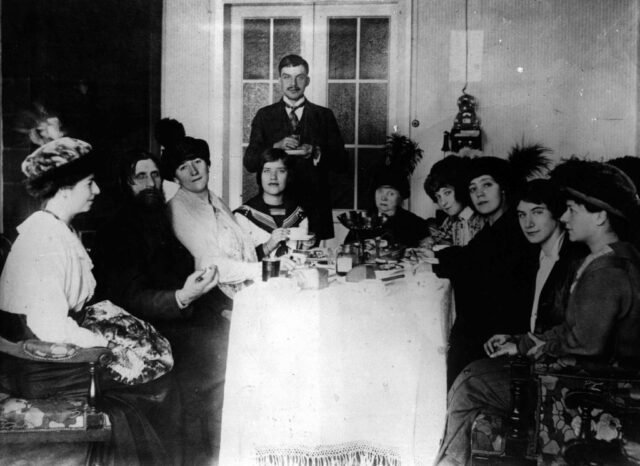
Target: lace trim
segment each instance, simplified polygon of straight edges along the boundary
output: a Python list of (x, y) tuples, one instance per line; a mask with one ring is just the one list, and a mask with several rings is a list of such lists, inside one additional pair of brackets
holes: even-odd
[(366, 442), (352, 442), (342, 444), (314, 447), (301, 446), (291, 447), (256, 447), (256, 463), (260, 466), (401, 466), (400, 454), (395, 449), (376, 446)]

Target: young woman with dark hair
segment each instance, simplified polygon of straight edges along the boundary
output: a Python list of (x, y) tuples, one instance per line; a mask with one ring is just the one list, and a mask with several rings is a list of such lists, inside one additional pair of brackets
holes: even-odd
[(425, 191), (429, 196), (447, 216), (441, 225), (437, 228), (432, 228), (431, 235), (434, 244), (441, 244), (459, 246), (465, 246), (484, 226), (486, 222), (485, 218), (474, 211), (471, 206), (468, 185), (468, 172), (471, 162), (470, 158), (451, 155), (434, 164), (424, 184)]
[(273, 148), (265, 150), (262, 154), (260, 165), (256, 173), (256, 178), (260, 192), (234, 211), (235, 218), (242, 228), (252, 239), (255, 245), (258, 259), (268, 256), (278, 257), (287, 253), (288, 249), (286, 245), (289, 235), (289, 228), (299, 228), (308, 233), (308, 220), (305, 212), (290, 194), (290, 187), (292, 182), (294, 160), (282, 149)]
[[(212, 264), (217, 266), (220, 275), (219, 289), (232, 300), (237, 291), (252, 281), (261, 279), (261, 265), (258, 261), (254, 243), (247, 233), (242, 229), (226, 204), (208, 188), (211, 163), (208, 144), (204, 140), (185, 137), (163, 153), (161, 164), (163, 178), (173, 180), (181, 186), (168, 205), (174, 231), (179, 241), (187, 248), (194, 258), (197, 270)], [(284, 267), (293, 267), (285, 261)]]
[(447, 379), (449, 387), (461, 370), (470, 362), (484, 357), (483, 343), (492, 335), (519, 333), (527, 330), (529, 311), (525, 273), (527, 263), (535, 252), (534, 248), (522, 235), (513, 204), (516, 190), (525, 177), (514, 173), (509, 161), (495, 157), (481, 157), (470, 160), (468, 190), (475, 211), (486, 219), (486, 224), (465, 247), (454, 246), (433, 253), (440, 263), (432, 268), (437, 275), (452, 280), (456, 303), (456, 319), (450, 334), (447, 367)]

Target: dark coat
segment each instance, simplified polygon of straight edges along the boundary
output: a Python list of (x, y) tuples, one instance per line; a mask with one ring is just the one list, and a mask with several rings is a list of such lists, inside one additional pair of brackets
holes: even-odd
[[(153, 324), (171, 343), (174, 359), (173, 372), (179, 381), (180, 391), (184, 414), (181, 426), (184, 438), (194, 442), (187, 449), (185, 464), (192, 464), (194, 460), (191, 456), (208, 449), (207, 445), (219, 443), (221, 411), (229, 328), (228, 321), (220, 315), (222, 309), (231, 309), (231, 302), (216, 288), (197, 300), (184, 310), (179, 309), (174, 292), (183, 286), (185, 280), (194, 270), (193, 258), (174, 236), (169, 222), (165, 228), (149, 228), (144, 216), (131, 207), (124, 207), (111, 221), (98, 231), (92, 253), (97, 284), (96, 295), (98, 299), (108, 299), (131, 313)], [(206, 425), (214, 427), (213, 433), (199, 430)]]
[[(331, 195), (329, 187), (329, 171), (341, 172), (346, 171), (348, 161), (340, 131), (333, 113), (330, 109), (313, 104), (307, 100), (299, 126), (301, 144), (309, 144), (319, 147), (321, 153), (320, 162), (316, 166), (311, 159), (297, 158), (293, 178), (293, 195), (309, 215), (310, 231), (315, 233), (318, 240), (334, 237), (333, 226)], [(250, 141), (243, 158), (244, 167), (250, 172), (256, 172), (259, 168), (262, 152), (274, 144), (292, 133), (284, 102), (284, 100), (262, 108), (258, 111), (252, 122)]]
[(217, 313), (211, 311), (213, 306), (221, 309), (230, 308), (231, 303), (223, 299), (217, 288), (197, 300), (186, 310), (179, 309), (174, 292), (182, 287), (187, 276), (194, 272), (194, 261), (190, 253), (175, 237), (168, 222), (165, 228), (150, 228), (143, 223), (148, 220), (133, 207), (124, 207), (108, 223), (98, 230), (92, 256), (97, 284), (95, 296), (97, 300), (108, 299), (134, 315), (153, 324), (160, 329), (171, 329), (182, 321), (187, 321), (194, 325), (216, 326), (219, 322)]
[[(417, 247), (422, 239), (426, 238), (429, 234), (428, 224), (426, 220), (398, 206), (398, 208), (395, 215), (387, 219), (380, 230), (376, 230), (360, 239), (365, 239), (380, 236), (394, 243), (398, 243), (408, 247)], [(344, 243), (347, 244), (355, 242), (359, 239), (353, 231), (349, 231)]]
[(539, 252), (539, 248), (529, 243), (523, 235), (514, 210), (508, 210), (492, 225), (487, 224), (465, 247), (452, 246), (435, 253), (440, 263), (434, 267), (434, 271), (438, 276), (451, 279), (455, 294), (457, 320), (465, 324), (469, 331), (483, 341), (496, 333), (511, 334), (526, 332), (529, 322), (531, 302), (527, 299), (529, 291), (528, 276), (529, 266)]
[[(607, 365), (617, 363), (637, 368), (640, 360), (640, 293), (640, 253), (629, 243), (620, 242), (609, 245), (614, 252), (596, 258), (586, 267), (579, 278), (573, 283), (566, 310), (564, 322), (543, 333), (541, 337), (546, 343), (542, 348), (543, 353), (553, 356), (572, 355), (592, 361), (599, 361)], [(530, 340), (522, 339), (519, 346), (521, 352), (526, 352), (532, 345)]]
[(463, 368), (472, 361), (486, 357), (483, 347), (484, 342), (494, 334), (518, 334), (528, 331), (531, 307), (530, 294), (530, 285), (527, 281), (531, 263), (539, 257), (539, 248), (530, 244), (523, 235), (514, 209), (506, 212), (492, 225), (488, 224), (465, 246), (452, 246), (435, 253), (440, 262), (432, 268), (437, 275), (451, 280), (455, 298), (456, 317), (449, 339), (449, 350), (447, 356), (447, 380), (449, 387)]
[[(565, 312), (568, 300), (570, 282), (580, 263), (588, 253), (588, 248), (582, 244), (571, 242), (566, 236), (559, 251), (559, 259), (554, 265), (541, 291), (538, 303), (536, 326), (536, 333), (543, 332), (563, 322), (565, 318)], [(527, 301), (531, 309), (535, 293), (535, 282), (539, 264), (538, 257), (533, 257), (525, 280), (529, 286)]]

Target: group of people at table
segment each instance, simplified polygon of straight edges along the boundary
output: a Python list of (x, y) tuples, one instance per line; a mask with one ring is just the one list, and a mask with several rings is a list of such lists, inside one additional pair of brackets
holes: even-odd
[[(106, 299), (152, 325), (172, 344), (174, 370), (145, 384), (127, 386), (104, 379), (103, 408), (112, 414), (114, 439), (108, 458), (116, 464), (206, 464), (218, 449), (229, 323), (235, 293), (261, 278), (261, 257), (280, 257), (283, 270), (293, 267), (285, 244), (289, 228), (302, 227), (315, 234), (316, 242), (333, 236), (331, 205), (325, 190), (329, 170), (344, 164), (344, 146), (332, 111), (306, 101), (303, 90), (309, 83), (307, 63), (298, 56), (287, 56), (279, 65), (284, 99), (259, 111), (254, 120), (244, 167), (256, 173), (260, 193), (233, 212), (208, 188), (211, 162), (207, 142), (186, 136), (182, 125), (172, 119), (160, 122), (162, 157), (143, 151), (131, 151), (123, 158), (119, 177), (124, 202), (116, 215), (98, 230), (90, 258), (71, 225), (75, 215), (88, 211), (100, 190), (94, 180), (96, 161), (89, 143), (60, 134), (37, 149), (22, 164), (28, 192), (42, 202), (42, 208), (24, 221), (0, 277), (0, 310), (26, 316), (26, 333), (41, 340), (87, 347), (112, 345), (108, 339), (82, 327), (82, 314), (88, 305)], [(469, 464), (471, 425), (476, 414), (484, 407), (508, 411), (510, 397), (507, 355), (525, 354), (535, 358), (572, 356), (612, 365), (635, 364), (640, 353), (636, 340), (640, 334), (640, 257), (633, 243), (639, 203), (634, 182), (613, 164), (572, 159), (555, 166), (549, 177), (526, 180), (529, 174), (507, 159), (485, 156), (472, 158), (450, 155), (434, 164), (424, 184), (427, 193), (445, 214), (444, 222), (427, 221), (401, 207), (410, 194), (407, 176), (386, 169), (373, 175), (373, 215), (383, 216), (382, 234), (392, 242), (415, 248), (420, 255), (438, 259), (433, 272), (452, 281), (457, 316), (451, 332), (447, 358), (449, 395), (447, 421), (438, 464)], [(11, 393), (46, 397), (78, 390), (87, 377), (82, 369), (54, 369), (47, 384), (38, 383), (44, 370), (42, 364), (21, 362), (2, 354), (2, 382)], [(167, 203), (162, 190), (162, 179), (178, 182), (179, 190)]]

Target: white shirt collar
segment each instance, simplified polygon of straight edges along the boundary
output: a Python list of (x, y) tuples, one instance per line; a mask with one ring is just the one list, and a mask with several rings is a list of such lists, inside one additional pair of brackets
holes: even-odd
[(464, 220), (465, 221), (467, 221), (473, 216), (474, 212), (469, 206), (465, 206), (458, 214), (458, 217)]
[(540, 254), (540, 260), (547, 259), (551, 260), (554, 262), (558, 261), (559, 257), (559, 253), (563, 243), (565, 236), (564, 230), (558, 237), (552, 248), (551, 252), (551, 256), (547, 256), (541, 247)]
[(301, 98), (294, 102), (292, 100), (285, 96), (283, 96), (283, 100), (285, 103), (286, 104), (290, 106), (297, 106), (305, 102), (306, 99), (303, 95)]

